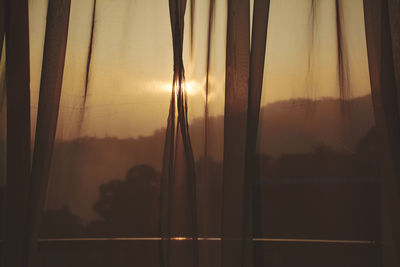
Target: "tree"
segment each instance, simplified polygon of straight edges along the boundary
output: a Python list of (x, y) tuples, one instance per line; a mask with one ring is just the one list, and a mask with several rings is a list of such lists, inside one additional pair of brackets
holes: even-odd
[(62, 207), (64, 208), (53, 210), (46, 210), (43, 215), (41, 225), (41, 237), (46, 238), (55, 238), (60, 237), (64, 238), (69, 237), (75, 237), (80, 236), (83, 232), (83, 227), (80, 221), (79, 217), (71, 213), (67, 206)]
[(127, 173), (125, 180), (114, 180), (100, 186), (100, 198), (93, 206), (94, 209), (102, 219), (91, 223), (88, 227), (88, 232), (93, 235), (99, 234), (123, 236), (158, 236), (159, 199), (160, 181), (160, 174), (150, 166), (146, 165), (138, 165), (131, 168)]

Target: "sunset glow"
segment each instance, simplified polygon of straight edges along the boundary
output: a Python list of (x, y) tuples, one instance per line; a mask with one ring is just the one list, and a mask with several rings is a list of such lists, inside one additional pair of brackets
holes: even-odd
[[(99, 1), (92, 58), (90, 69), (85, 114), (81, 115), (82, 105), (82, 90), (85, 86), (86, 67), (93, 1), (76, 1), (72, 4), (61, 100), (61, 114), (58, 122), (63, 125), (56, 133), (63, 138), (74, 138), (78, 136), (114, 136), (122, 138), (145, 136), (165, 126), (172, 89), (173, 65), (171, 28), (167, 2), (142, 1), (136, 2), (122, 0), (117, 1)], [(337, 65), (336, 28), (333, 1), (320, 2), (314, 34), (310, 33), (309, 6), (307, 1), (282, 1), (271, 1), (271, 14), (269, 20), (266, 54), (261, 105), (265, 106), (273, 102), (305, 98), (319, 99), (329, 97), (335, 98), (339, 97)], [(190, 119), (203, 118), (205, 100), (208, 99), (209, 116), (219, 116), (224, 114), (225, 92), (226, 0), (216, 1), (214, 26), (212, 34), (208, 80), (208, 95), (206, 99), (206, 49), (207, 31), (208, 5), (199, 5), (196, 12), (194, 54), (190, 54), (190, 27), (185, 27), (183, 50), (183, 61), (186, 72), (184, 89), (188, 97)], [(370, 93), (362, 7), (362, 1), (343, 1), (344, 8), (352, 15), (346, 15), (345, 30), (349, 38), (344, 45), (348, 48), (351, 97), (363, 96)], [(45, 28), (47, 0), (31, 0), (30, 18), (31, 80), (31, 99), (33, 108), (37, 105)], [(81, 128), (74, 127), (83, 116)], [(32, 112), (32, 124), (36, 117)]]
[[(193, 95), (200, 94), (203, 90), (204, 92), (204, 86), (203, 86), (196, 81), (190, 80), (192, 81), (185, 81), (183, 84), (183, 90), (189, 95)], [(171, 82), (160, 82), (162, 83), (158, 83), (158, 85), (162, 92), (171, 93), (172, 91), (172, 89)], [(177, 84), (174, 85), (176, 86), (175, 90), (177, 93), (178, 87), (177, 89)]]

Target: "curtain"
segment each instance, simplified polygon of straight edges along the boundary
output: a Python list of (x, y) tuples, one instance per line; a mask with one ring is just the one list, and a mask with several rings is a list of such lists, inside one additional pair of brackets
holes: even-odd
[(29, 47), (28, 8), (27, 1), (5, 1), (5, 14), (6, 56), (7, 120), (7, 190), (5, 194), (5, 225), (6, 229), (4, 237), (5, 243), (3, 260), (5, 266), (22, 266), (26, 264), (25, 245), (24, 239), (26, 234), (27, 208), (29, 190), (30, 154), (30, 95), (29, 84), (30, 80), (29, 59)]
[(398, 11), (400, 11), (399, 4), (395, 1), (364, 1), (365, 19), (368, 52), (369, 68), (370, 75), (375, 117), (379, 140), (381, 169), (382, 219), (382, 262), (383, 266), (398, 266), (400, 263), (400, 236), (399, 229), (400, 223), (399, 160), (399, 139), (400, 135), (399, 124), (399, 106), (398, 102), (399, 82), (399, 66), (397, 58), (399, 53), (399, 26), (398, 22), (399, 18)]
[[(171, 247), (171, 238), (183, 232), (191, 237), (191, 256), (192, 260), (189, 260), (191, 266), (198, 266), (198, 240), (196, 183), (195, 164), (191, 141), (189, 133), (187, 92), (185, 90), (185, 71), (182, 56), (183, 50), (184, 18), (186, 7), (186, 0), (178, 1), (170, 0), (169, 6), (172, 36), (173, 41), (174, 69), (172, 85), (172, 90), (164, 150), (160, 194), (160, 235), (163, 239), (160, 244), (160, 266), (173, 266), (182, 261), (183, 257), (177, 254)], [(182, 221), (172, 225), (172, 217), (180, 217)], [(173, 185), (180, 182), (179, 187)]]
[[(379, 231), (379, 181), (377, 171), (373, 111), (370, 93), (368, 66), (364, 27), (363, 1), (271, 1), (270, 7), (266, 53), (256, 146), (255, 172), (259, 172), (253, 185), (254, 221), (254, 253), (256, 262), (275, 266), (364, 265), (379, 266), (378, 244)], [(343, 250), (352, 253), (353, 257), (344, 254)], [(331, 246), (321, 240), (331, 240)], [(334, 245), (340, 239), (342, 243)], [(364, 243), (360, 240), (373, 241)], [(349, 240), (355, 241), (351, 246)]]
[(57, 120), (64, 64), (68, 27), (70, 1), (49, 1), (47, 18), (46, 37), (44, 45), (43, 63), (42, 72), (34, 150), (31, 169), (30, 124), (29, 46), (28, 21), (28, 1), (6, 1), (6, 39), (7, 63), (6, 67), (7, 107), (7, 174), (5, 242), (3, 260), (5, 266), (32, 266), (35, 254), (41, 214), (43, 207), (49, 174)]
[[(4, 43), (4, 34), (5, 26), (4, 11), (5, 5), (4, 7), (4, 1), (0, 3), (0, 15), (2, 18), (0, 22), (0, 38), (1, 42), (0, 71), (0, 120), (1, 124), (0, 129), (1, 127), (0, 134), (0, 153), (2, 160), (0, 160), (0, 187), (1, 203), (4, 203), (4, 189), (6, 173), (6, 169), (5, 167), (6, 163), (4, 159), (6, 158), (6, 149), (5, 151), (6, 143), (6, 115), (5, 111), (6, 107), (6, 103), (5, 72), (5, 56), (4, 54), (5, 50), (3, 49)], [(0, 229), (3, 229), (4, 222), (3, 221), (4, 215), (2, 213), (0, 221)], [(0, 230), (0, 236), (3, 240), (3, 232), (4, 231)], [(4, 212), (3, 205), (0, 205), (1, 212)]]
[[(0, 173), (6, 163), (4, 266), (111, 266), (379, 266), (398, 266), (386, 263), (397, 256), (397, 150), (397, 93), (395, 83), (398, 52), (398, 14), (392, 10), (389, 26), (387, 2), (330, 0), (248, 0), (205, 1), (59, 0), (5, 0), (5, 38), (0, 65), (0, 78), (5, 69), (6, 94), (0, 94), (1, 142), (7, 143), (7, 157), (0, 158)], [(378, 150), (382, 166), (378, 175)], [(397, 2), (393, 0), (390, 5), (398, 8)]]
[(65, 58), (67, 38), (70, 7), (70, 1), (54, 1), (49, 1), (47, 16), (45, 41), (44, 46), (39, 102), (36, 124), (36, 131), (30, 178), (31, 180), (28, 207), (28, 217), (27, 221), (28, 227), (27, 243), (28, 249), (28, 264), (32, 265), (37, 247), (37, 241), (39, 234), (41, 214), (44, 206), (47, 188), (50, 172), (51, 162), (57, 124)]

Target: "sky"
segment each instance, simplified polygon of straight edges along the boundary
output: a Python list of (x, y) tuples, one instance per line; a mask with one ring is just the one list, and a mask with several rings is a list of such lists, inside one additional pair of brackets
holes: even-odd
[[(87, 102), (83, 103), (86, 66), (90, 34), (93, 0), (71, 0), (71, 11), (59, 122), (57, 133), (57, 139), (69, 139), (81, 136), (132, 138), (149, 135), (166, 125), (172, 86), (173, 64), (173, 54), (168, 0), (97, 0), (93, 51), (90, 70)], [(314, 12), (310, 11), (311, 0), (271, 0), (269, 24), (268, 29), (262, 100), (262, 105), (278, 101), (300, 98), (311, 98), (338, 97), (337, 45), (335, 0), (319, 0)], [(194, 36), (194, 54), (190, 54), (189, 7), (185, 15), (184, 60), (189, 98), (189, 120), (204, 117), (207, 34), (209, 1), (196, 1)], [(350, 74), (349, 84), (351, 97), (366, 95), (370, 92), (365, 38), (362, 0), (341, 1), (340, 11), (342, 15), (346, 71)], [(224, 95), (227, 0), (216, 0), (215, 19), (212, 33), (209, 108), (210, 116), (222, 115), (224, 111)], [(32, 111), (33, 126), (37, 106), (46, 19), (47, 0), (30, 0), (30, 24)]]
[[(57, 137), (57, 141), (68, 140), (84, 136), (131, 138), (150, 136), (156, 131), (166, 127), (171, 94), (173, 73), (173, 52), (168, 0), (97, 0), (93, 47), (89, 78), (87, 101), (84, 102), (85, 79), (91, 27), (93, 0), (71, 0), (71, 11)], [(271, 103), (302, 98), (318, 99), (339, 97), (337, 40), (335, 0), (318, 0), (313, 13), (311, 7), (312, 0), (271, 0), (261, 105), (265, 106)], [(54, 161), (65, 177), (52, 177), (51, 181), (59, 187), (49, 192), (70, 204), (72, 198), (72, 211), (85, 218), (93, 215), (92, 206), (94, 200), (98, 198), (98, 185), (109, 179), (123, 178), (127, 168), (139, 163), (161, 161), (162, 148), (152, 143), (151, 157), (141, 155), (140, 149), (129, 151), (124, 154), (111, 149), (109, 154), (88, 147), (75, 151), (82, 157), (75, 156), (70, 150), (61, 151), (62, 156)], [(189, 7), (185, 17), (184, 48), (184, 61), (189, 102), (189, 122), (204, 117), (208, 18), (209, 0), (196, 0), (194, 31), (194, 54), (190, 53)], [(343, 38), (344, 66), (349, 78), (350, 97), (364, 96), (370, 93), (362, 0), (341, 1), (340, 9)], [(224, 114), (227, 0), (215, 0), (216, 4), (211, 46), (209, 116), (216, 116)], [(29, 0), (30, 34), (32, 125), (35, 125), (46, 22), (47, 0)], [(299, 133), (293, 130), (289, 139), (279, 136), (283, 143), (294, 147), (289, 141), (296, 138)], [(268, 126), (262, 125), (259, 132), (274, 134)], [(204, 151), (195, 145), (198, 140), (194, 142), (194, 153), (200, 155)], [(338, 131), (333, 131), (326, 136), (339, 139)], [(210, 139), (223, 140), (223, 136), (210, 136), (209, 143), (214, 144)], [(258, 143), (260, 148), (269, 140), (265, 138)], [(287, 105), (285, 112), (298, 112)], [(219, 150), (222, 158), (222, 149), (210, 146), (209, 150)], [(260, 120), (269, 115), (263, 112)], [(75, 163), (75, 157), (84, 161)], [(298, 120), (296, 125), (301, 125), (303, 121)], [(103, 163), (97, 158), (106, 158)], [(309, 134), (313, 138), (312, 127)]]

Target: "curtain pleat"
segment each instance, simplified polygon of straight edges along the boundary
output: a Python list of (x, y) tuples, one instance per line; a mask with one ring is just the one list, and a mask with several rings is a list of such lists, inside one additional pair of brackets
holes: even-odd
[(245, 192), (245, 155), (248, 102), (249, 73), (250, 63), (250, 13), (248, 0), (228, 0), (227, 38), (226, 56), (225, 105), (224, 128), (224, 151), (223, 172), (222, 221), (221, 266), (228, 267), (242, 266), (244, 259), (243, 250), (244, 242), (243, 237), (249, 235), (243, 232), (244, 220), (244, 216), (247, 216), (244, 198), (249, 194)]
[[(160, 235), (162, 239), (160, 243), (160, 266), (173, 266), (183, 262), (195, 267), (198, 266), (198, 236), (196, 192), (196, 181), (194, 157), (189, 133), (188, 112), (187, 93), (185, 89), (185, 76), (182, 56), (183, 48), (184, 18), (186, 7), (186, 0), (169, 0), (169, 6), (173, 45), (174, 65), (174, 70), (172, 86), (172, 92), (165, 141), (161, 182), (160, 199)], [(174, 250), (171, 238), (181, 233), (188, 234), (192, 240), (189, 241), (190, 253), (187, 255), (177, 255)]]
[(29, 227), (27, 239), (28, 251), (28, 263), (33, 266), (35, 253), (37, 246), (41, 217), (44, 206), (51, 165), (57, 125), (62, 84), (67, 41), (70, 8), (71, 0), (50, 0), (48, 6), (46, 33), (45, 38), (43, 59), (38, 111), (36, 126), (36, 132), (32, 166), (28, 218), (27, 222)]
[[(31, 169), (30, 96), (28, 0), (0, 0), (0, 46), (6, 35), (7, 123), (7, 157), (6, 222), (4, 261), (5, 266), (28, 267), (34, 265), (42, 211), (44, 207), (56, 134), (66, 51), (71, 0), (49, 0), (40, 89), (35, 141)], [(250, 35), (250, 0), (228, 0), (226, 55), (223, 165), (221, 225), (221, 267), (251, 267), (263, 262), (262, 244), (253, 242), (255, 236), (262, 236), (262, 199), (260, 185), (259, 163), (256, 155), (261, 97), (263, 85), (270, 0), (254, 0), (252, 31)], [(185, 71), (183, 58), (184, 44), (184, 22), (187, 0), (169, 0), (169, 7), (173, 48), (173, 74), (170, 103), (165, 138), (160, 185), (159, 226), (159, 263), (161, 267), (180, 266), (199, 267), (198, 223), (207, 234), (211, 224), (208, 217), (198, 219), (198, 211), (195, 164), (188, 119), (188, 99), (185, 82)], [(388, 0), (364, 0), (368, 59), (374, 108), (382, 162), (382, 257), (383, 267), (400, 265), (400, 107), (399, 98), (399, 73), (395, 60), (399, 46), (398, 39), (392, 39), (396, 32), (396, 26), (390, 25)], [(211, 161), (209, 146), (210, 122), (222, 115), (209, 113), (209, 102), (212, 79), (219, 79), (211, 74), (212, 30), (215, 22), (214, 13), (218, 2), (210, 0), (206, 46), (206, 59), (200, 62), (206, 66), (204, 120), (204, 144), (198, 146), (203, 149), (204, 161), (201, 172), (205, 184), (201, 206), (202, 210), (214, 204), (209, 196)], [(337, 66), (339, 90), (338, 96), (342, 101), (350, 99), (349, 68), (346, 36), (342, 10), (345, 1), (335, 0), (330, 2), (335, 9), (337, 46)], [(85, 53), (82, 73), (83, 107), (78, 127), (82, 127), (89, 87), (92, 82), (91, 77), (96, 77), (92, 56), (95, 42), (101, 44), (100, 38), (95, 38), (96, 26), (96, 0), (93, 0), (90, 29), (85, 36), (90, 36), (87, 58)], [(308, 62), (308, 72), (312, 70), (312, 50), (318, 49), (316, 41), (317, 12), (320, 8), (317, 0), (310, 0), (311, 35)], [(195, 0), (190, 0), (190, 34), (189, 53), (192, 64), (195, 45), (194, 37)], [(183, 237), (184, 241), (176, 242), (174, 237)], [(5, 13), (5, 27), (2, 18)], [(285, 69), (284, 76), (290, 73)]]
[(5, 16), (4, 11), (5, 7), (4, 4), (4, 0), (0, 0), (0, 60), (2, 55), (3, 44), (5, 28)]
[(392, 47), (393, 52), (393, 56), (394, 70), (396, 79), (397, 91), (398, 102), (400, 102), (400, 1), (398, 0), (389, 0), (388, 2), (391, 31)]
[[(211, 159), (209, 153), (209, 133), (210, 129), (209, 124), (209, 104), (211, 83), (210, 83), (212, 43), (212, 35), (214, 23), (215, 0), (210, 0), (208, 10), (206, 54), (205, 90), (204, 113), (204, 129), (203, 134), (204, 138), (203, 153), (203, 160), (200, 174), (201, 176), (201, 188), (198, 193), (199, 195), (199, 234), (209, 238), (213, 224), (211, 220), (215, 219), (210, 214), (210, 207), (215, 204), (215, 200), (212, 199), (212, 190), (210, 178), (209, 167)], [(217, 264), (217, 259), (212, 256), (214, 249), (206, 243), (200, 243), (199, 254), (200, 261), (199, 262), (200, 266), (213, 266), (213, 264)]]
[(92, 16), (91, 25), (90, 38), (89, 43), (87, 60), (86, 67), (85, 85), (84, 96), (84, 104), (86, 104), (87, 97), (88, 93), (89, 79), (91, 63), (93, 50), (94, 40), (95, 23), (96, 17), (96, 8), (97, 0), (93, 0), (93, 5)]
[(348, 63), (348, 58), (345, 40), (343, 17), (342, 4), (341, 0), (335, 0), (336, 25), (337, 47), (338, 74), (339, 91), (339, 95), (342, 101), (342, 108), (345, 108), (344, 104), (346, 99), (347, 101), (350, 96), (350, 90), (348, 72), (349, 72)]
[(400, 103), (400, 1), (398, 0), (389, 0), (388, 5), (389, 3), (389, 13), (391, 30), (392, 42), (393, 55), (394, 71), (396, 77), (397, 91), (397, 98)]
[(193, 55), (194, 51), (193, 52), (194, 46), (194, 30), (195, 12), (196, 0), (190, 0), (190, 55), (191, 59), (193, 59)]
[[(264, 69), (268, 23), (270, 0), (255, 0), (253, 10), (252, 40), (251, 44), (249, 85), (248, 108), (247, 125), (245, 170), (246, 174), (245, 183), (245, 211), (243, 231), (243, 237), (245, 241), (243, 253), (245, 254), (242, 267), (249, 266), (253, 266), (253, 261), (255, 260), (262, 262), (261, 257), (262, 255), (261, 246), (256, 247), (253, 254), (253, 240), (254, 235), (260, 235), (262, 226), (261, 215), (261, 194), (259, 184), (259, 177), (256, 154), (256, 149), (258, 132), (258, 128)], [(254, 260), (252, 258), (254, 253)]]
[(29, 39), (28, 0), (6, 0), (5, 4), (6, 36), (6, 76), (7, 98), (7, 160), (6, 203), (6, 224), (4, 254), (3, 260), (4, 266), (8, 266), (19, 267), (26, 266), (27, 258), (25, 253), (26, 249), (26, 233), (27, 211), (31, 155), (30, 146), (30, 82)]
[[(160, 266), (163, 267), (168, 266), (169, 258), (169, 249), (171, 241), (170, 239), (171, 235), (171, 225), (170, 227), (171, 216), (170, 212), (171, 208), (171, 189), (172, 183), (171, 179), (173, 175), (174, 140), (175, 132), (175, 104), (174, 102), (175, 98), (172, 94), (165, 139), (164, 148), (162, 171), (161, 181), (160, 188), (160, 203), (159, 230), (161, 238), (159, 249), (159, 254)], [(171, 93), (174, 94), (174, 88)]]
[(374, 110), (378, 136), (381, 160), (381, 192), (382, 196), (381, 201), (382, 215), (381, 226), (382, 266), (399, 266), (400, 262), (400, 153), (400, 126), (399, 105), (397, 93), (393, 61), (392, 40), (390, 29), (388, 6), (388, 0), (379, 1), (369, 0), (364, 0), (364, 9), (366, 34), (370, 79)]
[[(5, 160), (6, 156), (5, 154), (6, 120), (6, 111), (5, 113), (6, 105), (6, 97), (5, 74), (5, 61), (3, 57), (4, 50), (3, 50), (5, 31), (5, 15), (4, 11), (5, 7), (5, 3), (4, 0), (0, 0), (0, 127), (2, 127), (0, 130), (0, 153)], [(6, 161), (1, 159), (0, 166), (0, 188), (1, 186), (0, 193), (1, 193), (3, 189), (3, 185), (5, 184), (5, 167)], [(4, 225), (4, 220), (5, 216), (2, 216), (2, 219), (0, 223), (0, 236), (3, 236), (2, 226)], [(0, 201), (1, 208), (2, 208), (4, 212), (4, 194), (2, 194), (3, 198)]]
[[(203, 174), (204, 188), (208, 191), (204, 193), (208, 196), (205, 196), (203, 206), (208, 209), (209, 205), (209, 191), (208, 170), (209, 156), (208, 149), (209, 115), (209, 105), (210, 73), (210, 67), (211, 61), (210, 57), (211, 51), (211, 38), (212, 30), (214, 22), (214, 16), (215, 0), (210, 0), (209, 7), (208, 27), (207, 32), (207, 44), (206, 67), (206, 73), (205, 96), (204, 121), (204, 144), (203, 151), (204, 157)], [(206, 218), (203, 221), (203, 228), (207, 233), (209, 230), (209, 223)]]

